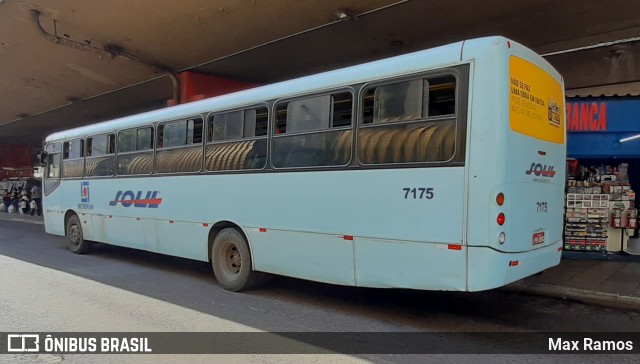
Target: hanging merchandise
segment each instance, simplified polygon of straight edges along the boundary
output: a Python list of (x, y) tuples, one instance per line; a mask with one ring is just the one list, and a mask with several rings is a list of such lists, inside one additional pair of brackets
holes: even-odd
[(615, 207), (611, 209), (611, 227), (616, 228), (621, 228), (622, 226), (622, 217), (620, 209), (621, 208)]
[(627, 222), (626, 227), (630, 229), (636, 229), (637, 227), (637, 209), (631, 209), (631, 208), (626, 210), (627, 214), (626, 216)]

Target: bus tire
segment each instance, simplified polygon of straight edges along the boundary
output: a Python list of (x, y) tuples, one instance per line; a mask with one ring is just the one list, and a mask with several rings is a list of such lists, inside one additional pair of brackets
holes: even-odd
[(79, 254), (84, 254), (89, 252), (91, 248), (91, 243), (83, 239), (82, 227), (79, 219), (77, 215), (72, 215), (68, 220), (66, 226), (66, 234), (68, 246), (70, 250), (74, 253)]
[(234, 228), (226, 228), (217, 235), (212, 246), (212, 265), (214, 273), (219, 284), (225, 289), (230, 291), (237, 292), (249, 289), (257, 283), (257, 272), (252, 271), (252, 264), (250, 251), (246, 240), (238, 230)]

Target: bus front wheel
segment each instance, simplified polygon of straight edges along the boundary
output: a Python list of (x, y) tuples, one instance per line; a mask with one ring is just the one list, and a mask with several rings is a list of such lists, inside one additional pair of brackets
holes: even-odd
[(236, 292), (248, 289), (255, 285), (257, 273), (252, 270), (252, 265), (250, 252), (246, 240), (239, 231), (233, 228), (226, 228), (217, 235), (212, 246), (212, 265), (214, 273), (220, 285), (227, 290)]
[(73, 253), (80, 254), (88, 253), (91, 247), (91, 243), (84, 240), (83, 235), (81, 223), (77, 215), (73, 215), (67, 220), (66, 231), (67, 242), (69, 248)]

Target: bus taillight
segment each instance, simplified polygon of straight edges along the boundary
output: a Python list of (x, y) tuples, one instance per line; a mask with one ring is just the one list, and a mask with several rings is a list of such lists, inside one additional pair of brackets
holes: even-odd
[(504, 194), (502, 193), (498, 193), (498, 195), (496, 197), (496, 203), (500, 206), (502, 206), (504, 203)]
[(505, 218), (506, 220), (504, 213), (499, 213), (497, 217), (497, 221), (498, 225), (502, 226), (505, 222)]

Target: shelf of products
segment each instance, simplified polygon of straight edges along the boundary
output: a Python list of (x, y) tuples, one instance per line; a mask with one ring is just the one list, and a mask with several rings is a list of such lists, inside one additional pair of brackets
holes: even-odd
[(564, 233), (564, 250), (587, 251), (606, 251), (607, 245), (608, 216), (608, 210), (609, 194), (583, 194), (570, 193), (566, 195), (566, 203)]

